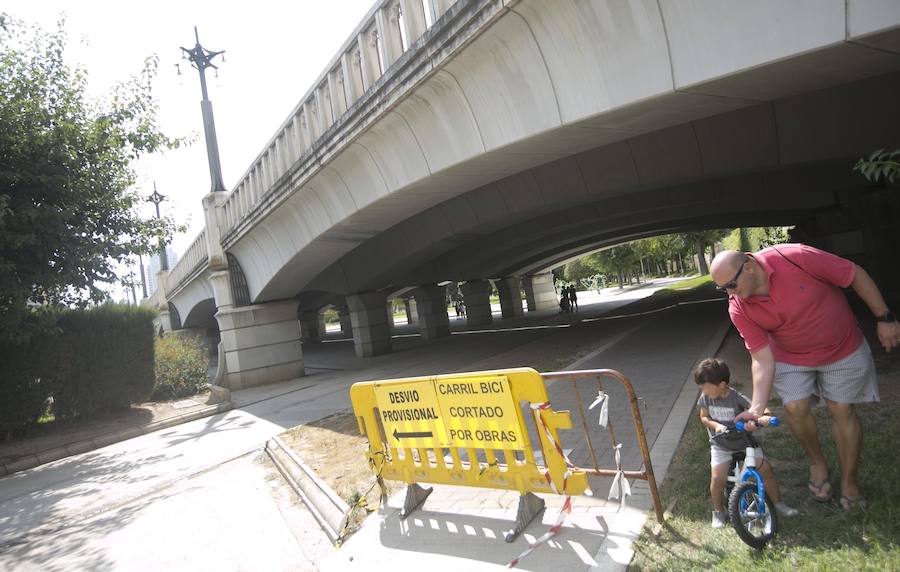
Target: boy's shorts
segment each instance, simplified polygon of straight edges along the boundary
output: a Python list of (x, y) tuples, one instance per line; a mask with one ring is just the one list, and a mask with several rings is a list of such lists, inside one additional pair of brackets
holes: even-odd
[[(719, 465), (731, 462), (733, 455), (738, 452), (714, 445), (710, 445), (711, 459), (710, 466), (715, 467)], [(764, 458), (762, 448), (758, 447), (755, 450), (757, 463)]]
[(815, 402), (820, 397), (839, 403), (849, 404), (879, 401), (878, 383), (871, 351), (865, 340), (858, 349), (848, 356), (831, 364), (816, 366), (801, 366), (776, 362), (774, 386), (783, 403), (813, 397)]

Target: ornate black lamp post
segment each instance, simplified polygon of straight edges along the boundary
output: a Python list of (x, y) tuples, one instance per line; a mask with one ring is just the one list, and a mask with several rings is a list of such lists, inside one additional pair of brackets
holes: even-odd
[[(145, 200), (155, 205), (157, 219), (161, 218), (159, 208), (159, 204), (165, 200), (166, 200), (166, 196), (159, 194), (154, 181), (154, 192)], [(159, 248), (160, 264), (160, 268), (163, 272), (168, 270), (168, 262), (165, 250), (165, 243), (161, 238)]]
[(199, 71), (202, 95), (201, 106), (211, 180), (211, 192), (225, 192), (221, 169), (212, 105), (208, 98), (205, 76), (205, 71), (207, 67), (218, 68), (211, 62), (215, 57), (224, 53), (224, 51), (210, 51), (201, 46), (196, 26), (195, 31), (196, 46), (191, 49), (181, 47), (184, 57), (190, 60), (193, 66)]

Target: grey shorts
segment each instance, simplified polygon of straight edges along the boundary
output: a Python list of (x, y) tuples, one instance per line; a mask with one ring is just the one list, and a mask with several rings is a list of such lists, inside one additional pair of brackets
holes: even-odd
[(878, 385), (873, 357), (867, 342), (863, 341), (859, 348), (848, 356), (834, 363), (818, 366), (800, 366), (776, 362), (774, 386), (784, 403), (811, 397), (824, 398), (835, 402), (849, 404), (879, 401)]

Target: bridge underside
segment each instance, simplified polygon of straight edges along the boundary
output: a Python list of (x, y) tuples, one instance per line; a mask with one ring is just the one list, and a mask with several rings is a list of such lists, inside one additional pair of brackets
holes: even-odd
[[(449, 280), (460, 281), (541, 272), (572, 256), (623, 240), (693, 228), (803, 223), (819, 211), (847, 204), (841, 197), (864, 187), (866, 182), (852, 168), (854, 161), (876, 149), (898, 144), (900, 74), (894, 73), (699, 119), (586, 150), (533, 167), (457, 195), (409, 217), (332, 260), (316, 277), (304, 283), (299, 275), (310, 275), (302, 252), (280, 270), (259, 294), (257, 299), (294, 297), (315, 306), (324, 292), (342, 295), (368, 291), (388, 290)], [(391, 212), (407, 191), (391, 195), (369, 207), (375, 212)], [(333, 242), (342, 229), (338, 227), (311, 244)], [(553, 138), (550, 132), (532, 144), (537, 148)], [(408, 191), (413, 195), (427, 188), (427, 181)], [(373, 216), (371, 211), (358, 214), (360, 219)]]
[[(243, 266), (252, 302), (317, 298), (322, 291), (338, 295), (395, 290), (448, 280), (474, 280), (537, 272), (573, 255), (614, 241), (718, 222), (793, 222), (840, 203), (839, 196), (863, 185), (852, 163), (876, 149), (897, 147), (900, 134), (900, 9), (854, 0), (842, 5), (813, 2), (696, 6), (675, 2), (552, 2), (521, 0), (495, 12), (488, 1), (460, 2), (353, 107), (333, 125), (329, 141), (298, 159), (301, 168), (275, 183), (271, 194), (222, 239), (226, 250)], [(451, 47), (459, 24), (471, 16), (480, 28), (461, 48)]]

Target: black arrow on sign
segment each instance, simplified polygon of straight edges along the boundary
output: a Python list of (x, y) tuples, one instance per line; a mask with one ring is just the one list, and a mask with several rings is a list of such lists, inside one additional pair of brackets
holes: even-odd
[(429, 431), (427, 432), (415, 432), (399, 433), (395, 427), (393, 434), (394, 438), (398, 440), (401, 438), (416, 438), (433, 437), (433, 433)]

